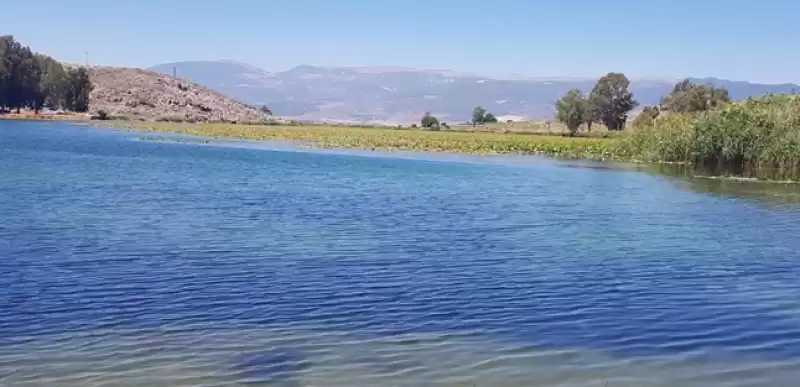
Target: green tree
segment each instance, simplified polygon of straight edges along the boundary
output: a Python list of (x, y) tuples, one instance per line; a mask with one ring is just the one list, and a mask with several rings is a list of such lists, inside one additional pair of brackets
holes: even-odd
[(62, 65), (51, 57), (40, 55), (36, 55), (36, 59), (39, 67), (41, 76), (39, 85), (33, 107), (37, 112), (44, 106), (54, 109), (62, 108), (65, 104), (65, 99), (68, 86), (67, 74)]
[(490, 113), (484, 108), (482, 106), (478, 106), (473, 109), (471, 122), (473, 126), (487, 124), (492, 123), (496, 123), (499, 121), (494, 114)]
[(430, 112), (426, 112), (424, 116), (421, 119), (421, 127), (436, 130), (438, 130), (440, 125), (439, 126), (439, 121), (436, 117), (432, 116)]
[(570, 135), (574, 135), (578, 130), (581, 124), (585, 123), (586, 117), (586, 113), (587, 101), (578, 89), (571, 89), (561, 99), (556, 102), (557, 113), (556, 118), (561, 122), (566, 125), (569, 131)]
[(90, 99), (90, 94), (93, 88), (88, 71), (84, 68), (80, 68), (70, 69), (67, 73), (68, 85), (66, 95), (66, 104), (68, 109), (77, 112), (84, 112), (88, 111)]
[(14, 40), (13, 36), (1, 36), (0, 41), (0, 109), (4, 108), (19, 109), (23, 107), (31, 108), (37, 111), (45, 105), (55, 108), (64, 106), (68, 83), (68, 77), (62, 65), (52, 58), (32, 52), (29, 48)]
[(271, 110), (268, 106), (264, 105), (263, 105), (258, 109), (260, 110), (265, 114), (270, 116), (274, 115), (273, 114)]
[(602, 122), (602, 118), (600, 114), (601, 111), (599, 106), (600, 104), (598, 101), (599, 97), (594, 97), (590, 96), (590, 97), (586, 99), (585, 109), (584, 116), (584, 122), (587, 128), (587, 132), (591, 132), (593, 124)]
[(623, 130), (627, 120), (629, 112), (638, 106), (638, 102), (634, 101), (633, 95), (628, 89), (630, 83), (628, 79), (623, 73), (612, 73), (607, 74), (599, 79), (591, 93), (589, 99), (597, 110), (597, 115), (601, 121), (610, 130)]
[(2, 36), (0, 39), (0, 111), (4, 110), (8, 105), (7, 97), (10, 80), (10, 70), (7, 58), (9, 47), (9, 36)]
[(648, 106), (643, 109), (644, 110), (633, 119), (632, 125), (634, 128), (638, 127), (640, 128), (645, 127), (652, 126), (657, 118), (660, 114), (660, 109), (656, 106)]
[(23, 46), (18, 42), (14, 40), (12, 36), (1, 36), (0, 50), (2, 50), (2, 57), (4, 72), (3, 99), (3, 105), (13, 109), (19, 109), (26, 106), (31, 106), (36, 99), (40, 81), (40, 70), (32, 52), (28, 47)]
[(473, 126), (475, 126), (479, 124), (483, 124), (486, 117), (486, 115), (487, 111), (481, 106), (477, 106), (473, 109), (472, 116), (472, 120), (471, 122)]
[(711, 109), (722, 103), (730, 102), (728, 90), (724, 88), (718, 88), (711, 85), (698, 85), (693, 83), (688, 79), (684, 79), (676, 84), (670, 94), (662, 98), (661, 103), (661, 110), (679, 113), (692, 113)]

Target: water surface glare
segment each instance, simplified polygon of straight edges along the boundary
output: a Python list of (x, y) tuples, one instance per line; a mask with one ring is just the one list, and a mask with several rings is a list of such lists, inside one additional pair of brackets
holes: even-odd
[(795, 236), (800, 216), (797, 206), (770, 206), (755, 200), (694, 192), (656, 175), (604, 168), (574, 168), (548, 159), (409, 155), (398, 157), (355, 151), (317, 151), (270, 145), (274, 149), (258, 149), (258, 144), (221, 146), (189, 142), (141, 141), (141, 135), (49, 123), (0, 121), (0, 386), (606, 386), (795, 386), (800, 378), (800, 240)]

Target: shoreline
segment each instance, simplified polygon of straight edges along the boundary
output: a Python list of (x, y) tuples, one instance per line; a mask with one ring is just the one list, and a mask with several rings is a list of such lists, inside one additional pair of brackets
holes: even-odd
[(452, 131), (430, 131), (406, 128), (367, 128), (351, 126), (319, 125), (292, 126), (288, 125), (210, 124), (115, 121), (81, 121), (75, 123), (94, 127), (146, 133), (172, 133), (212, 139), (238, 141), (272, 141), (277, 140), (303, 144), (315, 148), (330, 148), (463, 154), (482, 156), (493, 155), (519, 155), (546, 156), (561, 159), (599, 161), (632, 161), (628, 158), (616, 157), (609, 147), (616, 144), (615, 139), (602, 137), (574, 137), (535, 134)]
[(51, 114), (36, 114), (32, 112), (26, 112), (14, 113), (8, 112), (10, 113), (0, 113), (0, 120), (24, 120), (47, 121), (58, 121), (81, 122), (86, 122), (90, 121), (88, 115), (79, 113)]
[(614, 138), (599, 138), (527, 135), (503, 133), (430, 131), (385, 128), (366, 128), (318, 125), (308, 126), (287, 126), (271, 125), (162, 123), (115, 121), (81, 121), (74, 124), (128, 132), (176, 134), (194, 137), (205, 143), (212, 140), (251, 143), (266, 143), (278, 141), (302, 148), (378, 151), (388, 155), (395, 153), (401, 156), (405, 153), (418, 154), (465, 156), (520, 156), (545, 157), (561, 163), (585, 162), (603, 164), (615, 164), (623, 170), (643, 172), (647, 170), (664, 169), (673, 170), (668, 175), (745, 183), (763, 183), (792, 185), (800, 183), (799, 179), (789, 179), (776, 175), (769, 176), (769, 171), (758, 171), (745, 175), (729, 173), (717, 173), (686, 163), (662, 162), (645, 162), (629, 156), (621, 157), (613, 153), (619, 141)]
[(135, 130), (123, 130), (122, 132), (136, 135), (130, 140), (156, 143), (233, 148), (288, 152), (298, 152), (365, 157), (391, 158), (443, 162), (473, 163), (512, 166), (522, 166), (539, 165), (543, 163), (567, 167), (605, 169), (614, 169), (625, 164), (621, 162), (600, 161), (577, 159), (560, 159), (544, 155), (514, 154), (480, 154), (445, 151), (440, 152), (419, 150), (349, 148), (320, 147), (301, 142), (288, 140), (242, 140), (222, 138), (213, 138), (175, 133), (164, 133), (164, 136), (148, 134), (152, 132), (139, 132)]

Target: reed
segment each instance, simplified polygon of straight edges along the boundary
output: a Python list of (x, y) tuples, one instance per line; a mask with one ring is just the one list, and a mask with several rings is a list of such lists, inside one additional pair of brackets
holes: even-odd
[(719, 169), (741, 169), (754, 170), (771, 169), (797, 171), (800, 161), (800, 97), (793, 95), (772, 95), (737, 103), (727, 104), (706, 112), (692, 115), (674, 114), (659, 118), (650, 126), (635, 128), (626, 136), (621, 139), (620, 151), (647, 162), (659, 162), (682, 163)]

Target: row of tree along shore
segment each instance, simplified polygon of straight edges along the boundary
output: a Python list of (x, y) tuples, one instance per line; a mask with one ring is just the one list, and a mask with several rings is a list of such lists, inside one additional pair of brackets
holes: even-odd
[(37, 112), (44, 108), (77, 112), (87, 112), (89, 107), (89, 97), (92, 87), (88, 72), (85, 68), (65, 66), (51, 57), (34, 52), (28, 47), (23, 45), (12, 37), (13, 36), (0, 36), (0, 111), (19, 110), (24, 108), (31, 109)]
[[(566, 125), (571, 134), (575, 134), (583, 124), (590, 131), (594, 123), (604, 124), (609, 131), (619, 131), (625, 128), (630, 112), (640, 105), (628, 89), (630, 82), (624, 74), (611, 72), (600, 78), (591, 92), (586, 96), (578, 89), (569, 90), (560, 100), (556, 101), (557, 119)], [(693, 113), (710, 110), (721, 104), (730, 102), (728, 90), (710, 85), (697, 85), (686, 79), (676, 84), (670, 94), (662, 98), (660, 106), (646, 106), (633, 122), (633, 126), (651, 125), (662, 111), (676, 113)]]
[[(556, 102), (557, 120), (566, 126), (570, 134), (575, 135), (582, 126), (590, 133), (594, 124), (600, 124), (610, 131), (619, 131), (625, 129), (630, 113), (640, 105), (629, 90), (630, 82), (624, 74), (611, 72), (600, 78), (590, 93), (585, 95), (580, 89), (569, 90)], [(695, 84), (687, 79), (677, 83), (669, 95), (663, 97), (659, 106), (646, 106), (632, 123), (634, 126), (649, 125), (663, 112), (682, 113), (691, 113), (709, 110), (723, 103), (730, 102), (728, 90), (710, 85)], [(472, 126), (497, 123), (498, 119), (481, 106), (476, 106), (473, 111), (470, 123)], [(448, 124), (440, 121), (428, 111), (420, 121), (420, 126), (429, 130), (448, 129)]]
[[(499, 122), (495, 115), (489, 112), (481, 106), (478, 106), (473, 109), (471, 122), (468, 123), (473, 126), (497, 123)], [(441, 128), (448, 129), (451, 127), (445, 122), (441, 122), (429, 112), (426, 112), (422, 118), (420, 123), (422, 128), (430, 130), (438, 130)], [(416, 127), (415, 123), (412, 127)]]

